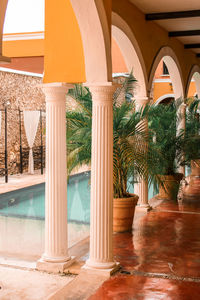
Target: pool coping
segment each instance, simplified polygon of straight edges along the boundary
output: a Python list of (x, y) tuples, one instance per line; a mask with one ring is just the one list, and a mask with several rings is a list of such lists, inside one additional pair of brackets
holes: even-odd
[[(20, 174), (10, 175), (8, 179), (8, 183), (5, 183), (3, 177), (0, 177), (0, 195), (6, 193), (21, 189), (32, 186), (37, 185), (43, 183), (45, 183), (45, 172), (41, 175), (37, 169), (35, 172), (35, 174), (30, 174), (26, 173)], [(89, 169), (83, 171), (74, 173), (70, 175), (71, 178), (75, 178), (81, 174), (88, 174), (92, 171)]]

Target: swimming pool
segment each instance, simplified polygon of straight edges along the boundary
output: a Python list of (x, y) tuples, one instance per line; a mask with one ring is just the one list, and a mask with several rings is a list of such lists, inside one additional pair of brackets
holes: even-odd
[[(35, 260), (40, 257), (44, 249), (44, 230), (45, 208), (45, 183), (18, 190), (0, 195), (0, 226), (1, 230), (0, 239), (0, 254), (4, 256), (25, 257), (28, 259)], [(68, 196), (68, 241), (69, 247), (83, 239), (89, 235), (90, 205), (90, 172), (86, 172), (78, 175), (71, 176), (68, 183), (68, 188), (67, 192)]]
[[(44, 230), (45, 208), (45, 183), (18, 190), (0, 195), (0, 226), (1, 230), (0, 239), (0, 255), (17, 257), (20, 256), (35, 260), (40, 257), (44, 250)], [(68, 198), (68, 243), (69, 247), (83, 239), (89, 235), (90, 209), (90, 172), (84, 172), (70, 177), (68, 184), (67, 194)], [(154, 193), (153, 187), (150, 187), (149, 192), (149, 198), (153, 197)], [(133, 193), (133, 189), (129, 183), (129, 191)]]
[[(45, 183), (33, 186), (0, 195), (0, 215), (5, 216), (15, 217), (22, 218), (29, 218), (41, 220), (45, 219)], [(70, 177), (68, 184), (67, 192), (68, 206), (68, 222), (75, 222), (80, 223), (89, 224), (90, 220), (90, 172), (86, 172), (76, 175)], [(152, 185), (149, 189), (149, 198), (153, 197), (155, 193)], [(132, 192), (134, 191), (129, 183), (129, 191)]]
[[(38, 219), (43, 220), (45, 217), (45, 183), (33, 186), (0, 195), (0, 215), (17, 217), (26, 218)], [(84, 172), (86, 173), (75, 175), (70, 177), (68, 184), (67, 194), (68, 200), (68, 222), (77, 222), (89, 224), (90, 216), (90, 186), (89, 182), (90, 178), (90, 172)]]

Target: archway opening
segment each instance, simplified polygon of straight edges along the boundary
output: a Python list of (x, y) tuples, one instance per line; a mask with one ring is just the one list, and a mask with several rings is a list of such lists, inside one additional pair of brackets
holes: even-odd
[(135, 38), (132, 32), (126, 22), (117, 14), (113, 13), (112, 16), (112, 59), (113, 73), (124, 73), (128, 72), (128, 73), (132, 72), (137, 81), (136, 88), (135, 86), (134, 96), (139, 98), (147, 96), (147, 79), (146, 70), (144, 62), (141, 51)]
[(200, 97), (200, 70), (198, 71), (193, 72), (193, 74), (191, 73), (188, 83), (187, 89), (186, 93), (187, 91), (187, 96), (188, 98), (192, 98), (194, 97), (199, 99)]
[(173, 94), (174, 99), (184, 98), (184, 90), (183, 83), (182, 74), (178, 60), (171, 48), (167, 47), (163, 47), (158, 54), (155, 59), (153, 63), (150, 75), (149, 84), (149, 90), (151, 91), (151, 95), (153, 102), (157, 102), (159, 98), (167, 94)]

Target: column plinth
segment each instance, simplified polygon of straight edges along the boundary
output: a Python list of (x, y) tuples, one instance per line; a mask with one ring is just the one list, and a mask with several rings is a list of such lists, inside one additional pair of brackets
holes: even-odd
[(88, 267), (94, 269), (115, 269), (116, 264), (113, 258), (113, 241), (112, 243), (113, 235), (113, 94), (116, 88), (110, 82), (105, 85), (97, 86), (90, 86), (90, 90), (92, 94), (93, 104), (92, 136), (92, 153), (91, 176), (91, 208), (90, 231), (90, 255), (85, 267)]
[(66, 94), (69, 88), (73, 87), (72, 85), (57, 83), (50, 84), (45, 84), (41, 86), (46, 98), (46, 173), (45, 196), (45, 251), (41, 259), (38, 261), (37, 268), (41, 270), (56, 272), (63, 271), (66, 266), (70, 264), (71, 258), (68, 254), (68, 244), (67, 221), (67, 175), (66, 171), (67, 167), (66, 158)]

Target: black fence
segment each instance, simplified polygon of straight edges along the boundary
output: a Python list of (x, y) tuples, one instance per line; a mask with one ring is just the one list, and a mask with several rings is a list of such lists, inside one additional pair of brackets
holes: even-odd
[[(20, 156), (19, 162), (16, 163), (16, 169), (22, 174), (25, 169), (27, 169), (28, 165), (29, 157), (29, 148), (26, 147), (26, 148), (22, 146), (22, 113), (24, 112), (19, 109), (18, 110), (8, 109), (6, 106), (4, 109), (0, 109), (1, 112), (4, 113), (4, 151), (0, 153), (0, 162), (1, 166), (4, 165), (4, 168), (0, 168), (0, 176), (4, 176), (5, 177), (5, 181), (7, 184), (8, 180), (9, 171), (8, 164), (8, 112), (14, 112), (18, 114), (18, 122), (17, 126), (19, 127), (19, 158)], [(43, 172), (45, 165), (45, 147), (43, 144), (43, 122), (42, 117), (43, 119), (42, 113), (45, 111), (39, 110), (40, 112), (39, 131), (40, 129), (40, 145), (32, 148), (33, 152), (34, 166), (36, 166), (36, 168), (41, 170), (41, 174), (43, 174)]]

